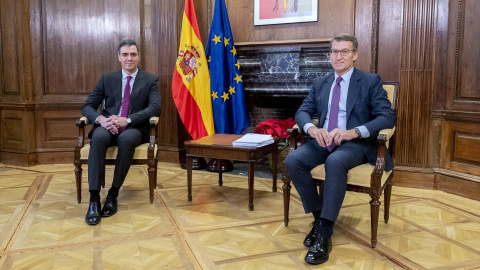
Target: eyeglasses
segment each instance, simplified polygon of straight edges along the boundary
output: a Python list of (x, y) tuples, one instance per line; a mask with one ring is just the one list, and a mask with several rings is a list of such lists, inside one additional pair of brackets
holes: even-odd
[(346, 50), (340, 50), (342, 51), (336, 50), (332, 50), (331, 49), (330, 54), (334, 56), (338, 56), (339, 52), (341, 56), (344, 57), (348, 56), (350, 53), (351, 52), (356, 51), (354, 50), (348, 50), (344, 49)]

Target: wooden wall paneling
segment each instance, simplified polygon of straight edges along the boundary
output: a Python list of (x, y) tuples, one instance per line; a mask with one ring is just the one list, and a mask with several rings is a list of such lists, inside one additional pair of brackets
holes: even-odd
[(396, 164), (417, 167), (426, 167), (428, 163), (430, 124), (431, 126), (431, 97), (433, 81), (434, 46), (435, 28), (435, 17), (436, 1), (430, 0), (404, 0), (403, 15), (402, 24), (403, 22), (401, 51), (399, 106), (397, 118), (397, 125)]
[(432, 169), (413, 169), (409, 167), (396, 166), (395, 169), (394, 176), (393, 180), (394, 186), (410, 187), (414, 188), (429, 189), (435, 189), (435, 176)]
[(434, 188), (440, 190), (460, 196), (480, 201), (480, 192), (478, 192), (480, 185), (480, 177), (473, 177), (470, 175), (463, 175), (458, 173), (446, 172), (441, 170), (437, 170), (435, 176), (435, 183)]
[[(36, 134), (34, 122), (34, 107), (31, 105), (27, 106), (6, 106), (1, 109), (1, 122), (0, 133), (2, 144), (2, 152), (18, 153), (22, 155), (26, 155), (34, 152), (36, 147), (35, 140), (35, 134)], [(5, 160), (0, 161), (5, 163)], [(21, 158), (24, 162), (25, 159)]]
[(40, 50), (44, 53), (41, 59), (44, 72), (43, 79), (43, 89), (36, 89), (36, 101), (42, 103), (77, 102), (82, 103), (93, 88), (102, 74), (122, 68), (117, 57), (117, 47), (120, 40), (129, 38), (135, 40), (142, 47), (140, 20), (139, 21), (141, 1), (121, 0), (105, 0), (99, 5), (97, 0), (69, 1), (51, 0), (53, 1), (38, 1), (41, 11), (41, 24), (42, 46)]
[(480, 151), (480, 123), (447, 121), (444, 124), (443, 130), (444, 138), (442, 142), (443, 147), (442, 150), (442, 164), (445, 169), (473, 175), (480, 176), (480, 159), (478, 154)]
[(432, 103), (432, 122), (429, 139), (429, 167), (434, 168), (440, 168), (441, 164), (441, 160), (440, 159), (442, 151), (442, 132), (443, 118), (442, 113), (445, 108), (445, 103), (447, 84), (447, 69), (448, 35), (448, 28), (449, 0), (437, 0), (436, 17), (435, 50), (435, 62), (433, 66), (434, 70)]
[(380, 0), (379, 25), (378, 53), (377, 73), (381, 76), (384, 81), (399, 81), (400, 59), (400, 54), (402, 35), (402, 24), (403, 0)]
[[(35, 114), (36, 122), (38, 123), (36, 131), (38, 135), (37, 138), (37, 151), (42, 152), (46, 152), (51, 151), (55, 152), (62, 151), (72, 151), (78, 139), (78, 129), (75, 124), (81, 116), (81, 112), (78, 110), (69, 110), (47, 111), (37, 110)], [(86, 128), (87, 132), (88, 132), (90, 128)]]
[(335, 0), (319, 0), (318, 9), (318, 21), (314, 22), (287, 24), (256, 26), (253, 25), (253, 0), (237, 1), (239, 0), (226, 0), (232, 31), (235, 40), (235, 44), (250, 43), (267, 44), (271, 42), (286, 41), (297, 41), (317, 39), (329, 39), (339, 33), (346, 32), (351, 33), (355, 33), (355, 0), (333, 1)]
[(354, 33), (359, 43), (359, 57), (355, 64), (355, 67), (361, 70), (365, 71), (370, 72), (372, 65), (376, 60), (372, 58), (372, 42), (376, 44), (376, 41), (372, 40), (373, 26), (375, 22), (373, 20), (374, 6), (374, 2), (377, 2), (379, 0), (355, 0), (355, 16)]
[(478, 22), (478, 14), (480, 11), (480, 2), (469, 0), (451, 0), (450, 5), (449, 38), (448, 41), (449, 46), (447, 67), (448, 69), (448, 90), (446, 100), (446, 106), (448, 110), (471, 111), (480, 112), (480, 87), (478, 83), (480, 76), (478, 72), (480, 68), (480, 53), (478, 49), (478, 37), (480, 34), (480, 28)]
[(0, 101), (4, 103), (19, 103), (32, 102), (31, 87), (32, 80), (31, 75), (32, 71), (31, 66), (31, 61), (30, 36), (27, 34), (30, 32), (29, 13), (23, 11), (28, 10), (29, 1), (25, 0), (16, 1), (14, 0), (2, 1), (2, 8), (0, 9), (2, 49), (1, 53), (2, 67), (1, 72), (2, 80), (0, 97)]
[(1, 64), (0, 115), (0, 162), (13, 164), (24, 165), (32, 164), (29, 155), (34, 152), (35, 146), (35, 130), (32, 82), (32, 51), (30, 45), (30, 21), (29, 12), (24, 12), (29, 10), (29, 0), (12, 1), (2, 1), (2, 6), (0, 9)]

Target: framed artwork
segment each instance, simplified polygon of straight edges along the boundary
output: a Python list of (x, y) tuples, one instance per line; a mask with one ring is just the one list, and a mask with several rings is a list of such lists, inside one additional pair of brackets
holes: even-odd
[(290, 23), (307, 22), (318, 21), (318, 0), (254, 0), (254, 25), (260, 25), (281, 24)]

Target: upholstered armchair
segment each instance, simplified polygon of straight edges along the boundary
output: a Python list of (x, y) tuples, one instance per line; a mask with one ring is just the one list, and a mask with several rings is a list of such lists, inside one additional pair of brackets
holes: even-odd
[[(148, 166), (149, 187), (150, 195), (150, 201), (152, 204), (154, 197), (154, 190), (157, 185), (157, 167), (158, 163), (157, 152), (157, 140), (156, 129), (159, 118), (157, 117), (150, 117), (150, 137), (149, 142), (136, 147), (132, 165), (133, 164), (147, 164)], [(85, 127), (90, 123), (86, 117), (82, 116), (76, 123), (76, 125), (79, 129), (78, 141), (74, 151), (74, 159), (77, 194), (77, 200), (79, 204), (81, 200), (82, 168), (82, 164), (88, 164), (88, 157), (90, 148), (90, 144), (85, 144), (86, 137), (85, 136)], [(106, 164), (109, 165), (115, 164), (115, 160), (117, 155), (118, 150), (118, 146), (112, 146), (107, 149), (106, 160)], [(105, 188), (105, 183), (103, 182), (101, 187)]]
[[(395, 127), (391, 129), (386, 129), (379, 132), (377, 139), (379, 145), (376, 163), (375, 166), (366, 163), (350, 169), (348, 173), (347, 187), (347, 191), (359, 192), (369, 194), (371, 198), (370, 204), (371, 218), (371, 247), (375, 248), (377, 241), (377, 233), (380, 205), (380, 196), (384, 193), (384, 219), (387, 224), (389, 217), (389, 210), (392, 185), (393, 171), (384, 171), (385, 161), (384, 159), (386, 151), (390, 151), (392, 158), (394, 158), (395, 136)], [(285, 226), (288, 226), (289, 218), (289, 213), (290, 191), (291, 187), (288, 173), (285, 170), (282, 174), (284, 197), (284, 220)], [(394, 82), (384, 82), (383, 88), (388, 92), (388, 97), (392, 104), (392, 108), (396, 111), (397, 103), (397, 94), (398, 83)], [(312, 170), (311, 173), (316, 182), (319, 189), (319, 193), (323, 195), (323, 188), (325, 177), (324, 165), (319, 165)], [(304, 136), (298, 126), (295, 126), (287, 132), (291, 135), (290, 146), (290, 151), (295, 151), (299, 142), (300, 136)]]

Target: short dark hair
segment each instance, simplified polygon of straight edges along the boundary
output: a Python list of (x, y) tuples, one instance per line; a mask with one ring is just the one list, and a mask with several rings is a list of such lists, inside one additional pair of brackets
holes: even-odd
[(358, 42), (355, 36), (352, 35), (347, 33), (343, 33), (334, 37), (330, 42), (330, 50), (332, 49), (332, 45), (334, 41), (338, 41), (336, 42), (343, 41), (347, 41), (351, 42), (353, 46), (353, 50), (356, 51), (358, 50)]
[(128, 39), (126, 40), (122, 40), (119, 45), (118, 48), (118, 54), (120, 54), (120, 51), (122, 47), (126, 46), (130, 47), (131, 46), (136, 46), (138, 54), (140, 54), (140, 50), (137, 44), (134, 40)]

